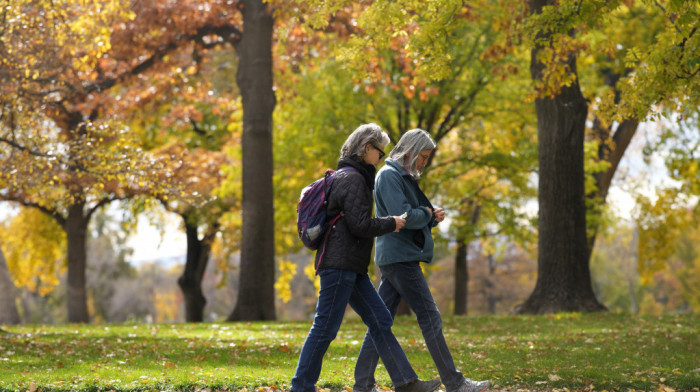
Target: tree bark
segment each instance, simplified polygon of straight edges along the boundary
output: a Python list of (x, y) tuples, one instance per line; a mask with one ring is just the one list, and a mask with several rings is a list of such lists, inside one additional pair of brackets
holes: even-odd
[[(586, 225), (586, 213), (584, 179), (584, 134), (588, 107), (577, 80), (569, 86), (563, 86), (560, 92), (551, 98), (538, 98), (535, 102), (538, 124), (539, 172), (538, 198), (539, 206), (538, 276), (535, 288), (527, 300), (516, 308), (515, 312), (541, 314), (569, 311), (593, 312), (607, 309), (595, 298), (591, 283)], [(536, 59), (541, 46), (536, 46), (531, 53), (531, 75), (534, 80), (538, 80), (545, 66)], [(551, 5), (554, 0), (530, 0), (531, 13), (539, 13), (545, 5)], [(568, 60), (569, 71), (576, 77), (576, 57), (572, 55)]]
[(19, 324), (21, 321), (16, 305), (15, 298), (16, 288), (13, 283), (11, 277), (2, 249), (0, 247), (0, 324)]
[(489, 273), (487, 281), (486, 279), (487, 298), (489, 313), (494, 315), (496, 312), (496, 304), (501, 300), (500, 296), (494, 294), (499, 291), (494, 283), (495, 281), (496, 261), (493, 254), (488, 254), (488, 261)]
[(216, 230), (208, 232), (201, 241), (199, 238), (197, 225), (187, 222), (187, 215), (182, 215), (185, 223), (187, 242), (187, 253), (185, 267), (183, 273), (178, 279), (178, 283), (183, 293), (185, 305), (185, 317), (187, 322), (200, 322), (204, 321), (204, 310), (207, 302), (202, 290), (202, 283), (211, 252), (211, 244), (215, 236)]
[(468, 246), (465, 239), (460, 239), (458, 242), (457, 250), (455, 258), (455, 284), (454, 315), (466, 315), (468, 307), (468, 287), (469, 277), (467, 255), (468, 257)]
[(242, 95), (243, 117), (242, 156), (242, 237), (239, 293), (236, 305), (228, 320), (275, 320), (274, 283), (275, 270), (274, 255), (274, 224), (272, 166), (272, 116), (276, 101), (273, 89), (272, 62), (272, 47), (273, 17), (262, 0), (243, 0), (243, 35), (236, 47), (239, 63), (237, 82)]
[(68, 274), (67, 302), (68, 308), (68, 322), (85, 323), (90, 322), (87, 307), (86, 274), (86, 243), (87, 229), (89, 218), (84, 211), (84, 202), (79, 202), (69, 206), (67, 219), (65, 221), (65, 229), (67, 238)]

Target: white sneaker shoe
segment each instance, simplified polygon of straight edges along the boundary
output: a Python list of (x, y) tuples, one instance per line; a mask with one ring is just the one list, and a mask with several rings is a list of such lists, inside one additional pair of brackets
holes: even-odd
[(456, 390), (456, 392), (482, 392), (486, 390), (490, 385), (490, 381), (474, 381), (466, 378), (464, 383), (461, 387)]

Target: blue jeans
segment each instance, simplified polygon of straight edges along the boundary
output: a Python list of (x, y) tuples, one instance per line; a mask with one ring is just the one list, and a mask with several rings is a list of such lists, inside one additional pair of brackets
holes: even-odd
[(323, 357), (332, 341), (336, 337), (348, 303), (362, 319), (369, 329), (367, 335), (374, 354), (381, 358), (395, 386), (401, 386), (415, 381), (419, 378), (411, 366), (406, 356), (392, 332), (393, 318), (379, 296), (367, 274), (358, 274), (352, 271), (328, 269), (319, 271), (321, 286), (314, 321), (301, 352), (291, 387), (292, 392), (315, 392), (315, 385), (320, 375)]
[[(465, 381), (464, 376), (456, 368), (442, 331), (442, 319), (420, 267), (419, 262), (401, 262), (379, 267), (382, 275), (378, 292), (394, 318), (401, 299), (405, 301), (415, 314), (420, 327), (428, 349), (436, 366), (442, 381), (448, 391), (457, 390)], [(358, 391), (368, 391), (372, 389), (375, 383), (374, 374), (379, 358), (372, 342), (371, 336), (366, 334), (355, 368), (355, 384), (354, 389)]]

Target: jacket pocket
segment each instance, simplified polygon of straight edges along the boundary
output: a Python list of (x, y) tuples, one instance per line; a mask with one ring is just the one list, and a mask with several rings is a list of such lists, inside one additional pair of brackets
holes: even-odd
[(421, 249), (423, 249), (425, 245), (425, 235), (422, 230), (417, 230), (414, 235), (412, 239), (414, 243), (415, 244)]

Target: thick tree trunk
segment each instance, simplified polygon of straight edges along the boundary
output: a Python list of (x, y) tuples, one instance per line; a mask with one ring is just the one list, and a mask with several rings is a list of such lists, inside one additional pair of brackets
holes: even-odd
[(468, 257), (468, 246), (465, 239), (460, 239), (458, 242), (457, 250), (455, 258), (455, 276), (454, 297), (454, 315), (466, 315), (468, 307), (468, 287), (469, 277), (467, 255)]
[(244, 0), (242, 9), (244, 33), (236, 48), (239, 59), (237, 82), (241, 92), (243, 109), (242, 164), (243, 175), (242, 182), (242, 236), (239, 292), (236, 305), (228, 320), (275, 320), (274, 283), (275, 270), (274, 255), (274, 222), (272, 172), (272, 116), (275, 104), (272, 70), (272, 45), (273, 17), (262, 0)]
[(72, 205), (68, 209), (68, 214), (65, 224), (65, 229), (67, 238), (68, 272), (67, 304), (68, 306), (68, 322), (84, 323), (89, 322), (89, 317), (87, 307), (86, 274), (86, 243), (87, 229), (89, 218), (84, 211), (84, 203), (77, 203)]
[[(539, 171), (539, 196), (538, 277), (534, 291), (527, 300), (516, 308), (516, 312), (541, 314), (565, 311), (581, 311), (588, 312), (606, 310), (594, 295), (591, 283), (586, 225), (586, 214), (584, 180), (584, 136), (587, 113), (587, 104), (577, 80), (569, 86), (563, 86), (560, 92), (552, 98), (540, 98), (535, 101), (538, 123)], [(536, 58), (540, 47), (536, 47), (531, 54), (531, 73), (533, 79), (539, 80), (543, 66)], [(551, 4), (552, 0), (530, 0), (530, 6), (533, 13), (539, 13), (543, 6)], [(576, 58), (572, 55), (568, 60), (569, 69), (576, 77)]]
[(21, 321), (16, 305), (15, 298), (16, 288), (13, 283), (10, 274), (2, 249), (0, 247), (0, 324), (19, 324)]
[(208, 263), (211, 250), (211, 245), (214, 235), (209, 233), (201, 241), (198, 236), (197, 226), (187, 222), (187, 215), (184, 216), (187, 240), (187, 254), (185, 267), (183, 273), (177, 281), (183, 293), (185, 305), (185, 317), (187, 322), (202, 322), (204, 319), (204, 310), (206, 303), (206, 299), (203, 294), (202, 287), (202, 282), (206, 268)]

